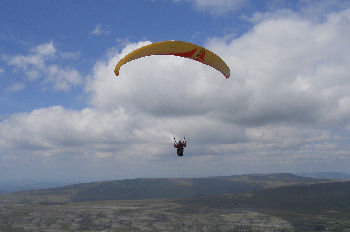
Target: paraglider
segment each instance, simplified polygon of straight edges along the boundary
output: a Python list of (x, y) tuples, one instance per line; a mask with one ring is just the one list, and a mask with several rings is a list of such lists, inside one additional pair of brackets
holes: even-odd
[(116, 76), (118, 76), (121, 66), (128, 62), (142, 57), (154, 55), (171, 55), (178, 56), (191, 59), (202, 63), (210, 66), (214, 68), (223, 74), (226, 78), (226, 79), (230, 77), (230, 70), (226, 63), (217, 55), (211, 51), (201, 46), (186, 42), (180, 41), (163, 41), (144, 46), (133, 51), (120, 60), (116, 66), (114, 70)]
[[(114, 72), (117, 77), (121, 67), (128, 62), (144, 57), (154, 55), (169, 55), (178, 56), (194, 60), (210, 66), (222, 73), (227, 79), (230, 77), (230, 70), (227, 64), (217, 55), (211, 51), (203, 47), (188, 42), (178, 41), (163, 41), (150, 44), (137, 49), (131, 52), (124, 57), (119, 61), (115, 67)], [(183, 156), (184, 148), (187, 144), (184, 137), (184, 141), (179, 140), (177, 143), (174, 137), (174, 146), (177, 150), (177, 156)]]
[(177, 155), (179, 156), (183, 156), (184, 148), (185, 146), (186, 148), (187, 143), (185, 138), (184, 137), (184, 141), (179, 140), (179, 142), (176, 142), (175, 136), (174, 138), (174, 146), (177, 150)]

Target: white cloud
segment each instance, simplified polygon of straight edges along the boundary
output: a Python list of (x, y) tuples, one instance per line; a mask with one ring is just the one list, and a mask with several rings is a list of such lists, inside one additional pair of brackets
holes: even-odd
[(47, 68), (47, 78), (46, 80), (53, 83), (53, 88), (59, 90), (67, 90), (72, 86), (76, 86), (80, 85), (82, 80), (81, 79), (80, 73), (76, 70), (75, 69), (71, 69), (65, 68), (67, 69), (61, 69), (59, 66), (55, 65), (49, 65)]
[[(98, 109), (106, 112), (121, 106), (132, 114), (146, 114), (159, 119), (157, 126), (170, 119), (176, 121), (168, 130), (176, 134), (190, 134), (198, 140), (198, 144), (211, 141), (217, 147), (232, 147), (234, 152), (239, 146), (241, 153), (253, 150), (257, 153), (286, 153), (290, 154), (297, 153), (309, 144), (314, 144), (306, 150), (314, 154), (321, 151), (316, 149), (321, 144), (330, 143), (335, 147), (348, 149), (348, 145), (339, 143), (332, 135), (336, 127), (349, 124), (349, 115), (346, 100), (349, 96), (349, 42), (349, 11), (329, 14), (325, 22), (315, 23), (292, 12), (284, 17), (267, 17), (258, 22), (252, 30), (239, 38), (229, 41), (214, 37), (206, 46), (222, 56), (228, 63), (231, 69), (231, 79), (225, 80), (217, 71), (198, 63), (180, 58), (155, 56), (141, 59), (128, 63), (121, 68), (119, 77), (114, 77), (112, 71), (116, 61), (135, 48), (148, 44), (149, 42), (131, 44), (115, 57), (110, 57), (108, 61), (98, 63), (86, 89), (90, 93), (92, 105)], [(250, 133), (265, 127), (263, 136), (256, 143)], [(215, 153), (220, 154), (225, 150), (217, 149)], [(198, 148), (197, 153), (207, 150)], [(327, 135), (320, 139), (319, 135)]]
[(34, 53), (40, 56), (40, 57), (49, 56), (54, 56), (56, 53), (56, 47), (55, 49), (54, 45), (52, 41), (50, 43), (44, 44), (39, 45), (31, 49), (33, 53)]
[[(51, 42), (39, 45), (35, 47), (30, 50), (30, 54), (26, 55), (18, 55), (10, 57), (8, 56), (4, 57), (8, 65), (14, 67), (17, 72), (23, 72), (26, 77), (28, 81), (33, 81), (42, 79), (42, 81), (48, 83), (52, 84), (54, 89), (66, 91), (75, 86), (82, 84), (82, 79), (79, 72), (75, 69), (69, 67), (65, 65), (59, 64), (62, 61), (59, 59), (70, 59), (77, 56), (73, 56), (73, 53), (56, 52), (57, 51), (52, 41)], [(57, 53), (60, 55), (58, 57)]]
[(79, 53), (81, 52), (60, 52), (59, 56), (63, 59), (73, 60), (77, 60), (79, 59), (81, 54)]
[[(186, 0), (191, 2), (194, 4), (195, 8), (201, 11), (208, 11), (213, 14), (217, 15), (235, 11), (239, 9), (249, 2), (249, 0), (214, 0), (216, 1), (208, 0)], [(175, 2), (180, 2), (180, 0), (175, 0)]]
[(105, 144), (107, 147), (115, 141), (119, 143), (127, 142), (128, 136), (123, 136), (129, 133), (127, 130), (128, 123), (133, 123), (131, 119), (129, 120), (122, 109), (115, 110), (109, 114), (103, 114), (92, 109), (84, 109), (80, 111), (67, 110), (59, 106), (53, 107), (34, 110), (33, 112), (15, 114), (0, 124), (1, 130), (1, 142), (3, 147), (14, 148), (23, 150), (35, 148), (48, 154), (52, 154), (57, 151), (66, 150), (79, 147), (87, 147)]
[(320, 0), (316, 2), (311, 0), (300, 0), (298, 4), (299, 5), (301, 10), (301, 14), (305, 17), (317, 22), (326, 20), (327, 14), (332, 13), (330, 12), (338, 11), (346, 9), (350, 7), (350, 3), (349, 1), (339, 0), (334, 0), (330, 1), (326, 0)]
[[(232, 73), (232, 77), (242, 78), (254, 95), (250, 100), (251, 111), (243, 118), (248, 119), (255, 115), (261, 120), (266, 112), (269, 120), (278, 120), (292, 116), (290, 119), (300, 122), (304, 119), (310, 121), (326, 120), (338, 105), (339, 100), (348, 94), (347, 90), (349, 86), (348, 78), (349, 68), (346, 64), (349, 62), (349, 33), (349, 11), (344, 11), (334, 16), (330, 14), (326, 23), (314, 24), (306, 20), (298, 19), (294, 16), (285, 18), (266, 20), (260, 23), (249, 33), (236, 40), (232, 41), (225, 54), (230, 60)], [(269, 115), (271, 112), (275, 116)]]
[(97, 24), (94, 29), (91, 33), (91, 34), (99, 36), (102, 35), (107, 35), (111, 32), (110, 31), (103, 29), (101, 25), (99, 24)]
[(7, 87), (6, 89), (12, 91), (18, 91), (23, 89), (24, 87), (25, 89), (25, 84), (20, 82), (16, 83), (15, 83)]

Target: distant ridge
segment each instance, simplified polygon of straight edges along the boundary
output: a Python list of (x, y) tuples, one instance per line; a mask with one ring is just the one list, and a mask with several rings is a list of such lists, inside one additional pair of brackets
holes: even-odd
[(302, 185), (319, 182), (318, 180), (286, 173), (276, 173), (272, 174), (256, 174), (221, 177), (195, 178), (149, 178), (131, 179), (78, 184), (62, 187), (41, 190), (25, 191), (2, 195), (5, 202), (56, 204), (74, 202), (120, 200), (160, 199), (173, 199), (198, 197), (227, 194), (237, 194), (251, 191), (283, 186)]
[(297, 175), (305, 177), (307, 177), (319, 179), (338, 180), (350, 180), (350, 174), (339, 172), (315, 172), (313, 173), (307, 173), (295, 174)]

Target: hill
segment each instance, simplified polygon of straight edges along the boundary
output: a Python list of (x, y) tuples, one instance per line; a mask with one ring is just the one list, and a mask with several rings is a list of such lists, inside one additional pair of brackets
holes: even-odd
[(320, 179), (337, 180), (350, 180), (350, 174), (339, 172), (317, 172), (313, 173), (306, 173), (296, 174), (300, 176), (313, 178)]
[(222, 177), (196, 178), (154, 179), (152, 178), (97, 182), (93, 183), (79, 184), (56, 188), (31, 191), (25, 191), (2, 195), (2, 199), (0, 203), (30, 203), (53, 204), (59, 204), (71, 202), (100, 201), (111, 200), (128, 200), (151, 199), (172, 199), (198, 197), (225, 194), (237, 194), (260, 189), (290, 185), (300, 185), (314, 183), (319, 181), (311, 178), (302, 177), (291, 174), (281, 173), (277, 174), (260, 174), (242, 175)]

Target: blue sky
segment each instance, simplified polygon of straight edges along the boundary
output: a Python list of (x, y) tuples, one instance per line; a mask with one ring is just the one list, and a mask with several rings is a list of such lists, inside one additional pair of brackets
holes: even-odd
[[(71, 53), (74, 59), (58, 59), (53, 62), (78, 70), (83, 75), (88, 75), (97, 59), (103, 58), (110, 48), (122, 49), (124, 42), (136, 42), (142, 40), (154, 41), (177, 40), (190, 41), (201, 44), (213, 36), (223, 36), (242, 33), (241, 30), (247, 30), (248, 23), (235, 15), (227, 14), (223, 16), (209, 15), (205, 12), (197, 12), (193, 10), (193, 4), (189, 2), (155, 1), (68, 1), (64, 3), (53, 1), (2, 1), (1, 13), (2, 17), (1, 52), (7, 56), (12, 55), (31, 55), (31, 49), (42, 44), (52, 43), (62, 53)], [(19, 92), (5, 93), (3, 104), (6, 104), (1, 113), (6, 114), (22, 111), (30, 111), (36, 108), (60, 104), (70, 108), (84, 107), (85, 103), (75, 97), (82, 93), (81, 88), (75, 88), (68, 93), (52, 92), (50, 88), (44, 89), (48, 86), (34, 86)], [(21, 73), (17, 73), (3, 65), (3, 69), (8, 69), (10, 77), (1, 79), (1, 86), (6, 88), (16, 83), (23, 81)], [(46, 100), (42, 100), (43, 93)], [(237, 18), (241, 23), (237, 23)], [(26, 97), (30, 95), (30, 100)]]
[[(350, 52), (350, 4), (346, 1), (219, 0), (127, 1), (0, 1), (0, 180), (90, 180), (144, 177), (189, 177), (264, 172), (350, 171), (350, 148), (349, 144), (350, 116), (349, 72)], [(147, 57), (123, 66), (119, 78), (114, 77), (113, 70), (118, 60), (134, 49), (147, 44), (166, 40), (178, 40), (191, 42), (207, 47), (222, 57), (231, 68), (231, 78), (226, 80), (216, 71), (195, 62), (176, 57)], [(188, 136), (189, 145), (182, 160), (177, 158), (170, 139), (174, 136)]]

